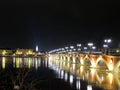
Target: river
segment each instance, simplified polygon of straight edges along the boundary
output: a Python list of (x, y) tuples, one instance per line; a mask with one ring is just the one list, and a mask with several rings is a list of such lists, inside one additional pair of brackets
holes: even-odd
[(119, 73), (106, 72), (94, 69), (94, 68), (89, 69), (89, 67), (80, 66), (79, 64), (73, 64), (57, 60), (55, 60), (55, 61), (48, 58), (40, 59), (42, 58), (30, 58), (10, 57), (0, 57), (0, 90), (11, 90), (15, 89), (26, 90), (120, 90), (120, 78)]

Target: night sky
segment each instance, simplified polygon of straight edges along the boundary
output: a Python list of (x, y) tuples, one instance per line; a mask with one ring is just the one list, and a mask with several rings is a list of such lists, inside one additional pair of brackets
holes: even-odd
[(0, 48), (31, 48), (35, 49), (35, 47), (38, 43), (39, 47), (39, 50), (48, 50), (46, 51), (56, 48), (63, 47), (80, 43), (86, 44), (88, 42), (93, 42), (97, 45), (101, 46), (105, 38), (112, 38), (113, 40), (112, 46), (114, 47), (118, 47), (120, 42), (120, 32), (119, 34), (120, 28), (120, 3), (116, 2), (111, 1), (113, 0), (106, 1), (108, 0), (32, 0), (34, 1), (28, 0), (20, 0), (12, 1), (2, 0), (4, 1), (0, 1)]

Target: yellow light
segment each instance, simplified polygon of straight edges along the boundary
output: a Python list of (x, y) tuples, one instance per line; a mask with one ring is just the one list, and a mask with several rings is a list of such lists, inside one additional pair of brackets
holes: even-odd
[(113, 70), (113, 63), (112, 65), (113, 61), (111, 60), (110, 59), (109, 70)]
[(84, 69), (84, 67), (82, 65), (80, 68), (80, 72), (83, 73)]
[(31, 64), (31, 58), (28, 58), (28, 68), (32, 68), (31, 67), (32, 62)]
[(96, 66), (95, 63), (94, 59), (92, 58), (91, 64), (92, 62), (92, 67), (95, 67)]
[(5, 65), (6, 61), (4, 56), (2, 59), (2, 68), (5, 69)]
[(109, 67), (109, 71), (110, 69), (112, 72), (113, 68), (113, 65), (110, 65)]
[(17, 50), (16, 53), (17, 54), (19, 55), (22, 54), (22, 51)]
[(38, 62), (36, 57), (35, 62), (35, 68), (38, 69)]
[(113, 82), (113, 75), (114, 74), (110, 73), (108, 75), (109, 77), (109, 81), (111, 85)]
[(120, 52), (120, 50), (116, 50), (117, 53)]
[(19, 60), (21, 59), (17, 58), (16, 59), (15, 63), (16, 61), (16, 68), (19, 68), (20, 62)]
[(91, 69), (91, 72), (93, 76), (95, 73), (95, 69)]
[(70, 60), (70, 58), (68, 58), (68, 63)]
[(32, 50), (28, 50), (27, 55), (29, 55), (33, 54)]
[(7, 53), (6, 50), (3, 50), (2, 55), (5, 55)]
[(14, 57), (16, 54), (13, 54)]
[(110, 60), (110, 64), (112, 64), (112, 62), (114, 61)]
[(73, 59), (73, 63), (76, 63), (75, 58), (74, 56)]
[(75, 71), (75, 64), (73, 64), (72, 69), (73, 67), (73, 71)]
[(82, 56), (80, 59), (81, 61), (82, 66), (84, 63)]

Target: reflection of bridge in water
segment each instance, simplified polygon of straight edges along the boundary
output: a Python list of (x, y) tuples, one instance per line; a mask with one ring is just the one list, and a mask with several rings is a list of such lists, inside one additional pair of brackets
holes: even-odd
[[(119, 90), (120, 86), (120, 75), (119, 77), (120, 71), (119, 73), (120, 65), (120, 61), (118, 56), (99, 55), (92, 55), (76, 54), (50, 54), (49, 57), (49, 63), (51, 63), (53, 67), (54, 66), (59, 67), (60, 71), (61, 70), (60, 74), (62, 77), (66, 77), (66, 73), (62, 71), (64, 70), (73, 74), (74, 75), (75, 75), (80, 78), (80, 79), (88, 82), (88, 83), (102, 87), (107, 90), (107, 89), (114, 90)], [(54, 69), (58, 70), (57, 68)], [(69, 77), (68, 77), (66, 78), (71, 78)]]

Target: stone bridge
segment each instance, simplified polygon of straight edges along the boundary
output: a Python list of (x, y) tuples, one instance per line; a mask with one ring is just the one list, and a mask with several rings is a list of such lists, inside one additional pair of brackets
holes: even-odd
[(73, 54), (50, 54), (49, 57), (55, 60), (63, 61), (71, 64), (78, 64), (84, 66), (90, 67), (90, 68), (105, 69), (107, 71), (120, 71), (120, 56), (116, 56), (106, 55), (103, 54), (103, 55), (86, 54), (79, 54), (73, 53), (75, 54), (71, 53)]

